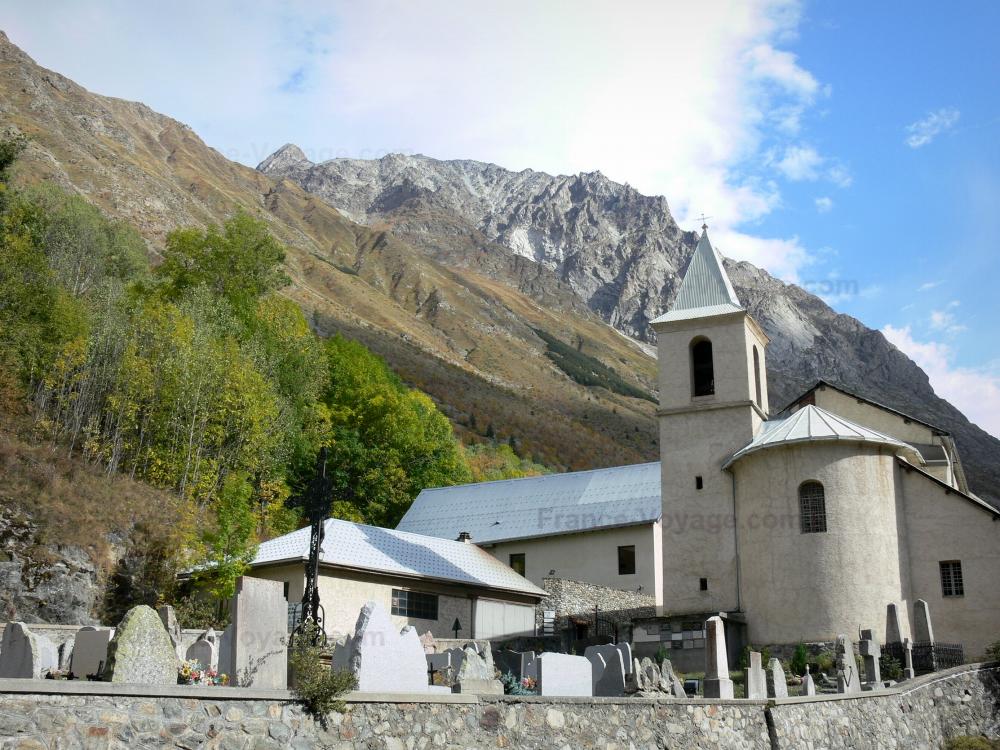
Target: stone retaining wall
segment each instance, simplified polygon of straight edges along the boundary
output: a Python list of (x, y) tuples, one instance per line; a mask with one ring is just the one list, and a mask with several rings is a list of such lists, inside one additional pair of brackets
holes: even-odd
[(943, 738), (961, 734), (997, 735), (1000, 730), (1000, 664), (969, 666), (914, 680), (908, 687), (860, 697), (789, 699), (776, 702), (627, 699), (560, 699), (447, 695), (416, 700), (414, 695), (352, 695), (346, 713), (330, 715), (326, 728), (311, 719), (282, 691), (243, 691), (221, 688), (150, 688), (83, 683), (71, 684), (0, 680), (0, 748), (4, 750), (64, 747), (112, 748), (160, 746), (230, 750), (333, 748), (337, 750), (431, 750), (435, 748), (627, 748), (718, 749), (939, 747)]
[(593, 620), (596, 606), (602, 617), (623, 625), (630, 625), (633, 618), (655, 615), (655, 599), (652, 595), (598, 585), (564, 578), (545, 577), (542, 586), (548, 594), (536, 607), (536, 623), (541, 633), (542, 613), (546, 610), (556, 611), (556, 631), (564, 629), (570, 617), (579, 616)]

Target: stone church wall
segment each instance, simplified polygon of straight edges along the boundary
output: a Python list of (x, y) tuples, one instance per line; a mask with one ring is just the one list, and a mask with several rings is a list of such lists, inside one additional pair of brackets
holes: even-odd
[(18, 680), (0, 680), (0, 748), (74, 747), (103, 748), (162, 746), (235, 750), (326, 747), (347, 750), (367, 748), (504, 747), (538, 750), (556, 747), (618, 747), (729, 750), (775, 750), (808, 747), (872, 749), (890, 747), (939, 747), (945, 738), (961, 735), (1000, 736), (1000, 664), (970, 665), (914, 680), (906, 690), (892, 689), (879, 694), (783, 699), (771, 702), (640, 699), (442, 696), (414, 702), (414, 696), (351, 696), (345, 714), (331, 714), (325, 727), (305, 715), (284, 691), (256, 691), (255, 697), (228, 688), (148, 688), (88, 683), (64, 684)]

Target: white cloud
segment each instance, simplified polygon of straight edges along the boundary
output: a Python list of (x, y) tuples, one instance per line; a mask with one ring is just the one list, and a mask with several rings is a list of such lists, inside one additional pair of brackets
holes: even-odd
[[(956, 334), (967, 330), (966, 326), (957, 322), (955, 315), (949, 310), (932, 310), (929, 318), (931, 329), (951, 334)], [(955, 304), (948, 304), (949, 309), (958, 306)]]
[(791, 146), (785, 150), (783, 157), (774, 166), (788, 179), (793, 181), (814, 180), (819, 177), (819, 169), (824, 160), (814, 148), (803, 146)]
[[(314, 159), (342, 156), (378, 157), (390, 151), (419, 152), (441, 158), (474, 158), (515, 169), (532, 168), (561, 174), (597, 169), (648, 194), (666, 195), (679, 222), (693, 229), (702, 210), (714, 217), (713, 227), (748, 237), (727, 248), (735, 257), (770, 258), (769, 270), (795, 272), (810, 256), (795, 239), (751, 237), (754, 222), (780, 206), (780, 190), (768, 176), (767, 151), (786, 152), (806, 113), (830, 91), (783, 46), (796, 37), (801, 15), (800, 0), (725, 0), (704, 4), (636, 2), (624, 10), (616, 4), (567, 0), (464, 4), (460, 11), (448, 0), (271, 4), (183, 0), (170, 4), (117, 3), (93, 7), (67, 1), (22, 0), (5, 6), (5, 24), (13, 39), (46, 64), (103, 93), (138, 99), (187, 123), (226, 155), (253, 166), (284, 142), (296, 142)], [(837, 163), (823, 158), (824, 180)]]
[(979, 426), (993, 435), (1000, 437), (1000, 375), (991, 371), (958, 366), (954, 365), (954, 350), (947, 344), (932, 341), (921, 342), (914, 339), (909, 325), (899, 328), (887, 324), (882, 330), (887, 339), (912, 359), (925, 371), (936, 394), (949, 401)]
[(816, 198), (814, 201), (816, 208), (819, 213), (827, 213), (832, 210), (834, 203), (831, 198), (825, 196)]
[(908, 146), (915, 149), (930, 144), (938, 135), (951, 129), (958, 121), (960, 117), (959, 110), (952, 108), (942, 108), (927, 114), (924, 118), (909, 125), (905, 128), (907, 134), (905, 142)]
[(918, 292), (923, 292), (931, 290), (941, 285), (944, 282), (941, 280), (936, 280), (923, 283), (917, 289)]

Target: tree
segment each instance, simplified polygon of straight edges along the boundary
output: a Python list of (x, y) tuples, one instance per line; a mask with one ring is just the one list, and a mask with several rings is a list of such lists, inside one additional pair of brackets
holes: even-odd
[(328, 440), (335, 479), (335, 513), (340, 517), (391, 527), (397, 523), (421, 488), (471, 481), (471, 475), (447, 419), (426, 395), (406, 387), (381, 359), (360, 344), (335, 336), (324, 344), (328, 360), (329, 381), (322, 397), (329, 411), (330, 431)]

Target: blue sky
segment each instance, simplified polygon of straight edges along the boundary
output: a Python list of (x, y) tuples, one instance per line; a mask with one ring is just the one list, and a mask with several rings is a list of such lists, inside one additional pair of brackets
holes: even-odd
[(491, 161), (513, 169), (531, 168), (560, 173), (599, 170), (646, 193), (665, 195), (682, 226), (696, 229), (701, 211), (712, 216), (713, 240), (725, 255), (748, 259), (823, 296), (834, 307), (883, 332), (927, 371), (935, 390), (992, 433), (1000, 436), (1000, 295), (995, 291), (1000, 224), (1000, 59), (994, 48), (1000, 2), (854, 2), (770, 0), (695, 2), (510, 1), (492, 4), (437, 0), (352, 3), (179, 2), (170, 4), (7, 0), (3, 20), (5, 32), (37, 60), (97, 92), (137, 100), (180, 120), (229, 157), (253, 166), (285, 142), (296, 142), (315, 160), (340, 156), (376, 157), (392, 151)]

